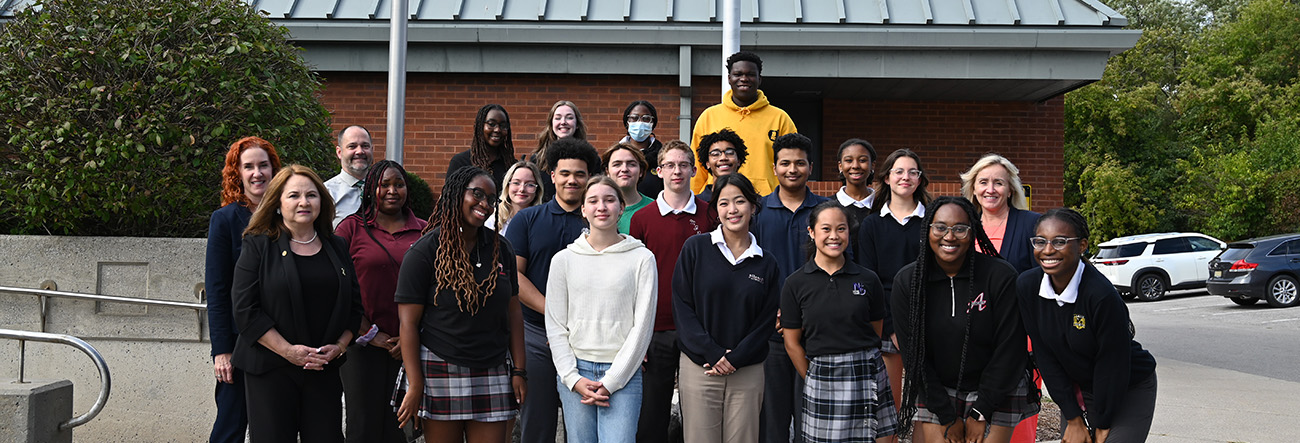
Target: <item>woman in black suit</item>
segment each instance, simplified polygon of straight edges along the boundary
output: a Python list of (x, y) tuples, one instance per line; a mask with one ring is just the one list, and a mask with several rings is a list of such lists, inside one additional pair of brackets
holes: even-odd
[(1036, 266), (1028, 239), (1033, 236), (1034, 225), (1041, 214), (1029, 211), (1019, 175), (1019, 169), (1003, 156), (990, 153), (982, 157), (967, 171), (961, 175), (963, 196), (977, 205), (987, 235), (999, 254), (1019, 272), (1023, 272)]
[(261, 204), (245, 229), (242, 252), (235, 269), (233, 287), (235, 321), (240, 334), (233, 355), (233, 365), (245, 371), (250, 431), (255, 442), (342, 442), (341, 383), (338, 368), (343, 363), (342, 356), (360, 324), (362, 309), (358, 281), (344, 241), (332, 233), (333, 203), (321, 179), (306, 166), (289, 165), (274, 176)]

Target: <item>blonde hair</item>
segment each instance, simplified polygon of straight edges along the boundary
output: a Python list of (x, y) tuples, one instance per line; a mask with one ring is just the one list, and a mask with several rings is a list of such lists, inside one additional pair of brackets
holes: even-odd
[(1007, 171), (1009, 178), (1010, 195), (1007, 200), (1009, 205), (1022, 210), (1028, 210), (1028, 203), (1023, 191), (1022, 185), (1019, 175), (1019, 169), (1011, 162), (1003, 156), (993, 153), (989, 153), (980, 158), (970, 169), (960, 175), (962, 182), (962, 196), (979, 206), (974, 193), (974, 181), (979, 172), (988, 167), (996, 165), (1000, 165)]
[(495, 215), (497, 227), (505, 226), (521, 208), (515, 208), (513, 203), (510, 199), (509, 182), (520, 169), (525, 169), (532, 172), (537, 186), (535, 194), (528, 207), (535, 206), (544, 203), (545, 189), (542, 185), (542, 172), (536, 164), (526, 160), (521, 160), (509, 167), (504, 176), (499, 197), (499, 201)]

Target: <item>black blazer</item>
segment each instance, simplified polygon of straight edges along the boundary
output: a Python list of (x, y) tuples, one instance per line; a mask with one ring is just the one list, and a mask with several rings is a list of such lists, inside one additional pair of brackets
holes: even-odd
[(1033, 257), (1033, 250), (1029, 239), (1034, 236), (1034, 226), (1041, 214), (1026, 210), (1019, 209), (1013, 206), (1008, 207), (1009, 212), (1001, 247), (999, 251), (1000, 255), (1015, 268), (1017, 272), (1024, 272), (1038, 265)]
[(360, 325), (362, 309), (358, 280), (344, 240), (334, 234), (324, 238), (322, 251), (338, 271), (338, 296), (324, 334), (312, 337), (307, 328), (306, 312), (294, 254), (290, 250), (289, 235), (283, 234), (275, 241), (264, 235), (244, 236), (241, 254), (235, 268), (232, 294), (235, 322), (239, 333), (232, 359), (233, 365), (251, 374), (261, 374), (277, 368), (290, 365), (289, 361), (257, 342), (270, 329), (275, 328), (289, 343), (317, 347), (335, 343), (345, 330), (351, 330), (355, 334)]

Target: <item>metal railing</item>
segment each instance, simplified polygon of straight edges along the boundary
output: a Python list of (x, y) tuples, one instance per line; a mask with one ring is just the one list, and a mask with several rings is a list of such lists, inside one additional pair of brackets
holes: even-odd
[(207, 305), (203, 303), (194, 303), (116, 296), (97, 294), (91, 294), (32, 288), (24, 288), (4, 286), (0, 286), (0, 293), (5, 292), (32, 295), (37, 296), (40, 300), (40, 331), (45, 333), (48, 307), (47, 298), (65, 298), (94, 301), (170, 307), (190, 309), (195, 309), (199, 341), (202, 340), (203, 328), (203, 314), (207, 309)]
[(65, 344), (75, 347), (89, 356), (98, 368), (101, 384), (98, 396), (95, 402), (88, 411), (81, 415), (59, 424), (59, 430), (66, 430), (87, 423), (102, 411), (108, 399), (111, 389), (111, 380), (108, 365), (99, 352), (86, 342), (76, 337), (68, 335), (4, 329), (0, 329), (0, 338), (18, 340), (20, 350), (18, 383), (27, 383), (24, 379), (25, 363), (25, 342), (29, 340), (34, 341)]

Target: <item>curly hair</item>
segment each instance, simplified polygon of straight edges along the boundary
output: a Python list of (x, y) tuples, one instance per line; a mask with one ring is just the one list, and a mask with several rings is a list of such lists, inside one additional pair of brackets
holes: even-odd
[[(912, 419), (918, 408), (916, 404), (926, 384), (938, 380), (926, 380), (924, 368), (926, 357), (926, 283), (934, 253), (928, 243), (932, 224), (935, 216), (943, 206), (951, 204), (959, 206), (969, 219), (975, 246), (967, 250), (966, 257), (971, 275), (976, 276), (975, 255), (981, 253), (997, 258), (1001, 258), (987, 236), (974, 206), (970, 201), (959, 197), (944, 196), (937, 199), (926, 211), (922, 226), (926, 232), (920, 238), (920, 250), (911, 277), (911, 287), (906, 300), (905, 310), (909, 323), (908, 335), (912, 338), (910, 346), (903, 349), (904, 372), (913, 376), (905, 377), (902, 398), (902, 407), (899, 417), (899, 435), (904, 435), (912, 428)], [(957, 385), (962, 384), (970, 335), (970, 315), (967, 315), (964, 330)], [(975, 278), (971, 277), (968, 305), (976, 295)]]
[(696, 153), (700, 163), (708, 170), (707, 166), (709, 157), (709, 152), (713, 144), (724, 141), (732, 144), (736, 152), (737, 158), (737, 163), (734, 168), (738, 170), (744, 164), (747, 157), (747, 148), (742, 138), (730, 129), (725, 128), (711, 134), (703, 135), (696, 149)]
[(281, 169), (281, 161), (273, 145), (260, 137), (252, 136), (242, 138), (232, 143), (226, 155), (222, 172), (221, 207), (233, 203), (238, 202), (246, 207), (253, 208), (252, 201), (244, 194), (243, 184), (240, 173), (240, 163), (242, 154), (249, 149), (260, 148), (266, 151), (272, 167), (272, 176)]
[(574, 126), (574, 131), (569, 137), (585, 141), (587, 137), (587, 130), (580, 111), (574, 102), (563, 100), (559, 100), (551, 107), (543, 124), (543, 129), (537, 134), (537, 146), (532, 153), (534, 162), (543, 166), (547, 173), (554, 167), (546, 157), (547, 151), (551, 144), (560, 138), (552, 130), (552, 122), (558, 107), (567, 106), (573, 110), (576, 122)]
[[(428, 224), (422, 235), (437, 229), (438, 245), (435, 255), (435, 283), (439, 289), (447, 289), (455, 294), (459, 311), (474, 314), (486, 303), (486, 298), (492, 294), (497, 284), (496, 272), (489, 272), (485, 281), (479, 282), (475, 278), (469, 255), (463, 246), (460, 234), (465, 228), (476, 229), (463, 224), (462, 203), (471, 181), (481, 175), (491, 180), (491, 176), (486, 170), (473, 166), (465, 166), (454, 171), (447, 177)], [(488, 270), (496, 270), (500, 261), (500, 236), (488, 229), (478, 226), (478, 237), (481, 242), (485, 235), (491, 238), (492, 256)]]
[[(365, 178), (359, 208), (356, 212), (347, 216), (346, 218), (356, 218), (358, 223), (372, 240), (386, 253), (394, 265), (397, 265), (397, 261), (384, 245), (375, 238), (371, 230), (376, 225), (377, 211), (376, 195), (385, 172), (390, 169), (395, 169), (398, 173), (400, 178), (405, 182), (406, 170), (398, 163), (391, 160), (381, 160), (370, 167)], [(409, 196), (403, 202), (401, 210), (405, 212), (411, 208), (411, 200)]]
[[(491, 156), (495, 150), (495, 155), (504, 162), (514, 158), (513, 135), (510, 130), (509, 115), (503, 106), (498, 104), (487, 104), (480, 108), (476, 117), (473, 129), (473, 137), (470, 148), (471, 164), (485, 170), (491, 170)], [(502, 127), (505, 136), (501, 146), (494, 148), (488, 144), (487, 140), (483, 133), (487, 120), (487, 115), (494, 110), (500, 111), (505, 118), (504, 122), (498, 122)]]
[(758, 72), (761, 76), (763, 64), (761, 58), (756, 54), (751, 52), (743, 51), (732, 54), (726, 61), (726, 67), (729, 72), (735, 63), (745, 61), (750, 62), (755, 64)]

